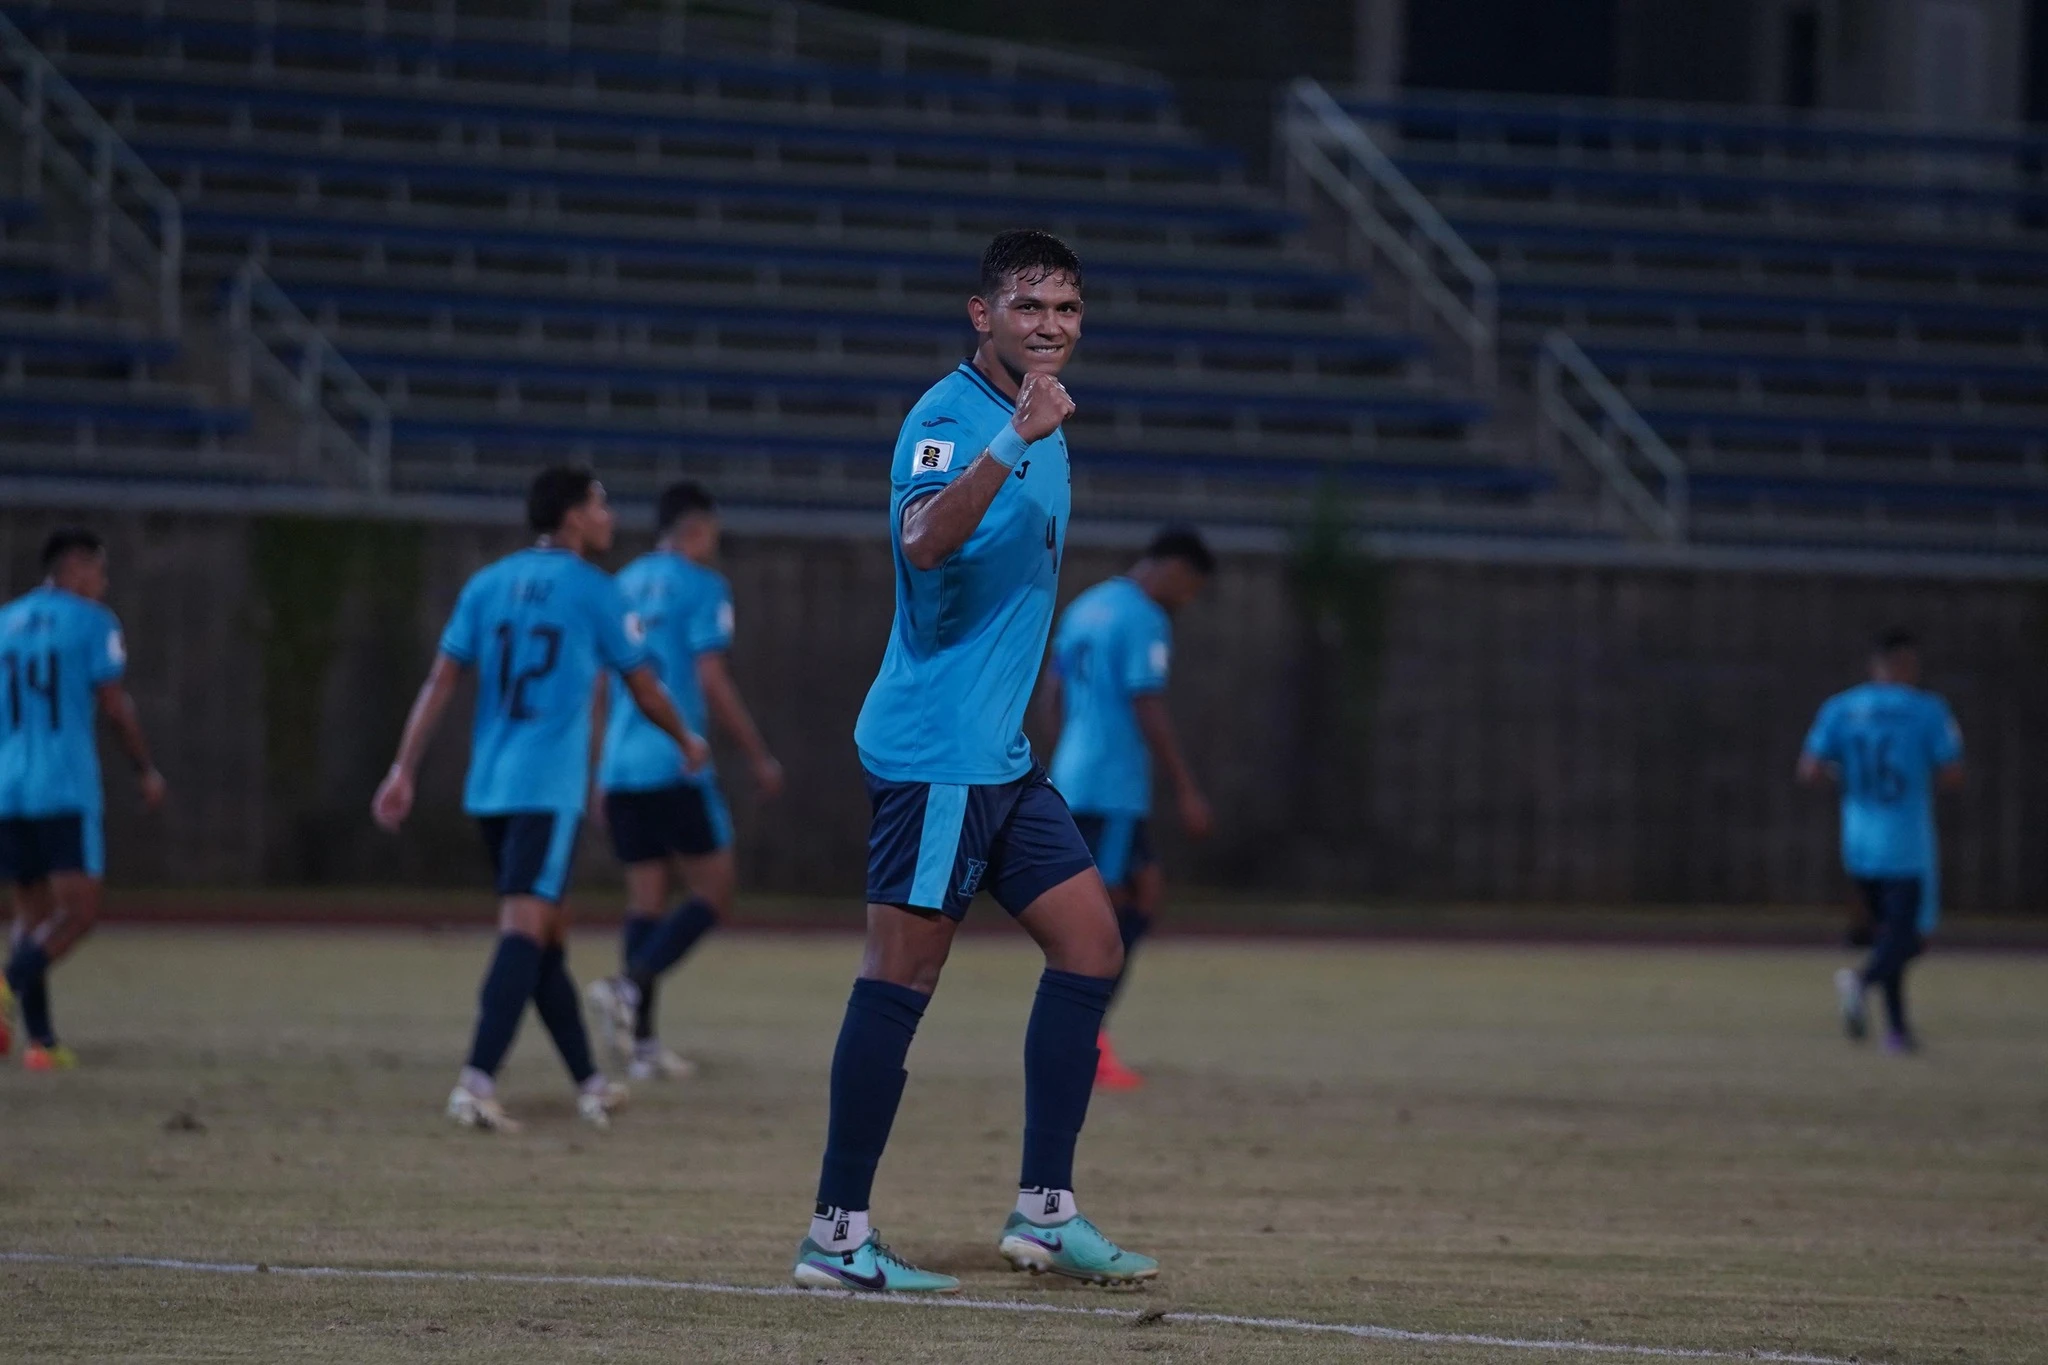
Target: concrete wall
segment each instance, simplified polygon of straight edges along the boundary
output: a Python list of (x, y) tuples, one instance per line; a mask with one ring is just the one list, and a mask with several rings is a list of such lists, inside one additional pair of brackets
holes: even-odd
[[(1399, 562), (1365, 570), (1362, 592), (1310, 611), (1280, 556), (1229, 559), (1212, 594), (1181, 621), (1173, 704), (1220, 813), (1219, 837), (1197, 850), (1165, 831), (1164, 849), (1181, 881), (1291, 893), (1560, 902), (1824, 902), (1840, 897), (1831, 801), (1788, 782), (1803, 729), (1823, 697), (1856, 679), (1866, 639), (1891, 621), (1918, 627), (1928, 640), (1932, 684), (1950, 696), (1971, 744), (1971, 786), (1942, 811), (1951, 904), (1975, 909), (2040, 910), (2048, 884), (2048, 779), (2038, 758), (2048, 750), (2048, 598), (2034, 585), (1893, 583), (1869, 578)], [(371, 829), (365, 808), (449, 603), (469, 570), (524, 539), (508, 527), (369, 528), (197, 516), (127, 514), (94, 518), (111, 536), (118, 607), (129, 627), (134, 686), (177, 798), (161, 818), (140, 818), (118, 764), (110, 764), (112, 876), (125, 883), (475, 882), (483, 864), (456, 803), (466, 728), (458, 719), (432, 753), (415, 828), (396, 841)], [(881, 650), (892, 604), (889, 559), (881, 541), (730, 538), (727, 554), (740, 616), (734, 667), (790, 773), (791, 792), (770, 808), (733, 783), (746, 880), (757, 886), (858, 895), (866, 818), (849, 729)], [(9, 596), (31, 584), (36, 543), (58, 516), (0, 511), (0, 573)], [(1122, 555), (1076, 549), (1064, 575), (1070, 592), (1120, 567)], [(584, 874), (610, 875), (593, 847)]]

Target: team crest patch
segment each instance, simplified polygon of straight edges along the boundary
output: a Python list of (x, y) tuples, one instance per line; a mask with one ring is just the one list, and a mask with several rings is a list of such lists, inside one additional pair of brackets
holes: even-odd
[(960, 892), (962, 896), (970, 897), (976, 894), (986, 870), (987, 860), (970, 858), (966, 860), (965, 870), (960, 886)]
[(950, 441), (926, 439), (917, 444), (913, 462), (914, 472), (918, 474), (949, 471), (956, 445)]

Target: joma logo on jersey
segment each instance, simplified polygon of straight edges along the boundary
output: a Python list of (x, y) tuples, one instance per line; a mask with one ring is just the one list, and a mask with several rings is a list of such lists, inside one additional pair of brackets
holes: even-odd
[(965, 869), (959, 889), (962, 896), (972, 897), (977, 892), (988, 865), (985, 859), (968, 858)]
[(953, 442), (940, 440), (923, 440), (918, 443), (914, 459), (914, 468), (916, 473), (944, 472), (949, 470), (955, 446)]

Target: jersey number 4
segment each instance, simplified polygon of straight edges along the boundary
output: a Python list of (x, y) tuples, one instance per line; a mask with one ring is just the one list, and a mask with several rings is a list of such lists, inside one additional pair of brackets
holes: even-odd
[(59, 687), (59, 656), (54, 650), (42, 655), (19, 656), (12, 651), (0, 656), (0, 668), (6, 674), (7, 717), (10, 730), (19, 731), (25, 722), (24, 707), (33, 705), (31, 698), (41, 696), (47, 704), (49, 729), (61, 729), (61, 707)]
[(533, 684), (549, 675), (559, 662), (562, 640), (561, 628), (550, 625), (533, 625), (524, 634), (538, 644), (540, 658), (519, 669), (515, 659), (521, 638), (518, 628), (512, 622), (501, 622), (494, 629), (499, 655), (497, 678), (499, 699), (508, 718), (517, 721), (532, 719), (536, 714), (527, 691)]

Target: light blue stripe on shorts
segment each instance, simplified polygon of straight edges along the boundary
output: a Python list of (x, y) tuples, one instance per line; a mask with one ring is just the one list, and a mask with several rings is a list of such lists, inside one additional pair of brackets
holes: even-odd
[(580, 813), (574, 810), (554, 811), (547, 857), (534, 883), (532, 894), (548, 901), (559, 903), (563, 897), (581, 823)]
[(917, 860), (910, 895), (910, 904), (920, 908), (943, 909), (960, 843), (969, 791), (966, 785), (929, 784)]
[(1111, 887), (1120, 886), (1127, 877), (1138, 817), (1130, 815), (1103, 815), (1098, 847), (1093, 851), (1097, 867), (1104, 883)]
[(95, 878), (103, 878), (105, 868), (105, 849), (102, 809), (94, 808), (81, 812), (81, 850), (83, 869), (87, 874)]

